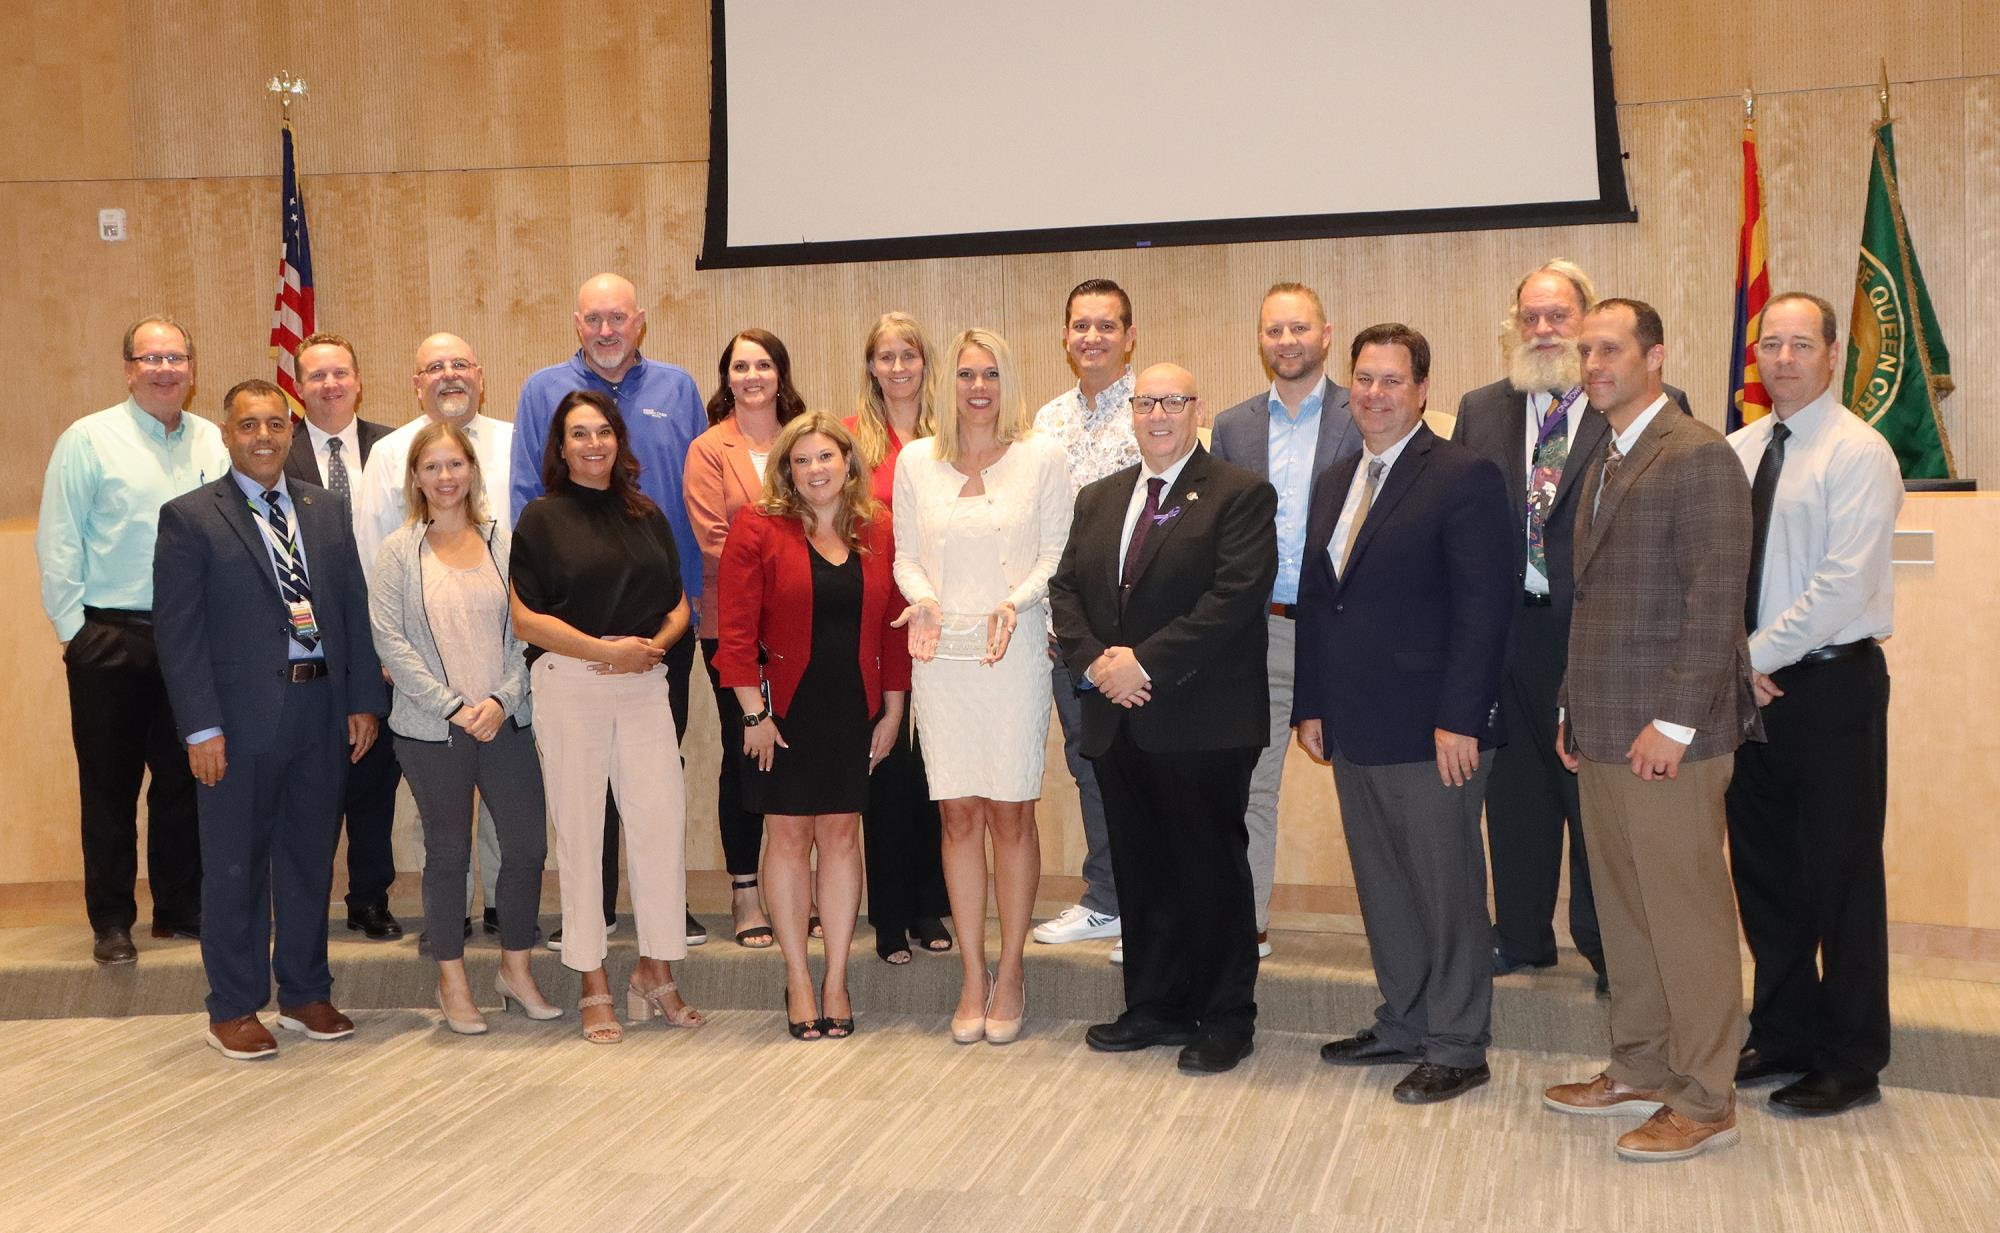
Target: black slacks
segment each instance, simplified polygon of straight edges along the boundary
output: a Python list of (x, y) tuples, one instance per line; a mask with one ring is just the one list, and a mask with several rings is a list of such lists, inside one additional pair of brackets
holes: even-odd
[(1558, 947), (1551, 921), (1559, 893), (1565, 835), (1568, 840), (1570, 933), (1577, 949), (1598, 973), (1605, 969), (1579, 805), (1577, 776), (1563, 767), (1554, 750), (1558, 694), (1567, 654), (1565, 621), (1550, 607), (1523, 607), (1512, 624), (1499, 698), (1508, 742), (1494, 751), (1485, 801), (1488, 842), (1493, 887), (1495, 944), (1514, 959), (1536, 964), (1555, 962)]
[[(664, 661), (667, 671), (670, 709), (673, 717), (677, 741), (684, 741), (689, 713), (689, 684), (694, 655), (695, 637), (685, 636), (667, 651)], [(613, 792), (607, 787), (605, 828), (602, 863), (603, 909), (607, 923), (616, 916), (619, 883), (620, 857), (619, 841), (621, 822)], [(673, 753), (681, 757), (678, 747)]]
[(1743, 927), (1755, 964), (1749, 1043), (1762, 1053), (1841, 1078), (1866, 1080), (1886, 1066), (1890, 1053), (1884, 838), (1886, 806), (1888, 673), (1879, 646), (1844, 659), (1783, 669), (1772, 676), (1785, 694), (1763, 709), (1768, 741), (1746, 743), (1736, 752), (1735, 772), (1725, 796), (1732, 870)]
[(201, 920), (201, 854), (194, 780), (173, 717), (159, 666), (149, 614), (87, 608), (84, 623), (64, 651), (71, 725), (78, 766), (86, 910), (93, 930), (133, 927), (136, 922), (137, 802), (143, 777), (149, 769), (147, 856), (155, 922), (192, 926)]
[(877, 931), (901, 943), (921, 918), (940, 918), (950, 911), (941, 860), (941, 822), (937, 804), (930, 799), (921, 751), (907, 707), (897, 739), (871, 776), (863, 831), (869, 924)]
[(352, 911), (374, 906), (387, 907), (389, 891), (395, 876), (392, 836), (398, 785), (403, 775), (385, 717), (381, 726), (381, 735), (360, 761), (350, 766), (341, 810), (347, 837), (346, 857), (347, 875), (346, 906)]
[(759, 871), (763, 830), (763, 814), (746, 811), (741, 798), (743, 714), (732, 687), (723, 687), (713, 663), (719, 640), (707, 637), (700, 640), (704, 664), (714, 695), (719, 718), (721, 755), (717, 792), (717, 817), (728, 873), (734, 876), (753, 876)]
[(1254, 1025), (1258, 963), (1254, 901), (1244, 820), (1251, 777), (1260, 748), (1149, 753), (1132, 742), (1123, 723), (1108, 750), (1093, 760), (1101, 788), (1123, 922), (1124, 962), (1122, 973), (1128, 1012), (1170, 1022), (1197, 1025), (1203, 1033), (1250, 1035)]

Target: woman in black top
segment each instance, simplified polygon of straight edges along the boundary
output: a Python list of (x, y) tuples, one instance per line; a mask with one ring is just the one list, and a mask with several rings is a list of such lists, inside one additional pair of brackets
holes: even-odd
[(566, 394), (555, 410), (543, 459), (544, 496), (526, 505), (516, 525), (510, 569), (513, 620), (528, 651), (536, 733), (558, 853), (564, 934), (563, 963), (581, 973), (584, 1037), (596, 1044), (622, 1039), (606, 974), (601, 862), (606, 787), (609, 783), (625, 826), (626, 854), (640, 958), (626, 989), (628, 1017), (638, 1022), (661, 1016), (672, 1026), (699, 1026), (704, 1019), (680, 998), (669, 961), (686, 956), (683, 783), (662, 658), (691, 624), (671, 532), (662, 513), (637, 487), (638, 464), (627, 447), (625, 426), (612, 399), (591, 390)]

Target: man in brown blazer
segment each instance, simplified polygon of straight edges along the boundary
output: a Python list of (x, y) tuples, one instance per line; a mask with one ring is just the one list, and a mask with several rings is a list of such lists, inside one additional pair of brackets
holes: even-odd
[(1724, 797), (1737, 747), (1746, 737), (1762, 738), (1741, 614), (1750, 556), (1749, 489), (1741, 466), (1721, 433), (1685, 415), (1665, 413), (1663, 327), (1656, 311), (1642, 302), (1609, 298), (1588, 313), (1580, 339), (1585, 393), (1609, 430), (1607, 447), (1584, 473), (1574, 527), (1574, 599), (1557, 752), (1579, 776), (1583, 823), (1611, 987), (1611, 1059), (1597, 1077), (1548, 1089), (1544, 1103), (1558, 1111), (1594, 1115), (1652, 1115), (1616, 1142), (1619, 1156), (1640, 1160), (1678, 1159), (1735, 1142), (1734, 1073), (1742, 1035), (1741, 980), (1734, 898), (1724, 855)]

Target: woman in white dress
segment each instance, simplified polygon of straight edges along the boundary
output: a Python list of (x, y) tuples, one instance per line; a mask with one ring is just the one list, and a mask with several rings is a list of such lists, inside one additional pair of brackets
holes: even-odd
[[(910, 605), (898, 622), (910, 627), (915, 723), (925, 750), (930, 796), (941, 804), (943, 865), (963, 962), (962, 990), (951, 1024), (954, 1040), (1006, 1043), (1018, 1037), (1025, 1006), (1022, 957), (1039, 879), (1039, 842), (1033, 806), (1040, 791), (1051, 696), (1046, 651), (1046, 587), (1064, 548), (1074, 503), (1064, 453), (1051, 439), (1035, 434), (1007, 344), (990, 330), (964, 330), (941, 354), (948, 364), (938, 376), (936, 434), (905, 446), (894, 474), (895, 577)], [(990, 835), (1001, 937), (999, 963), (989, 987), (985, 963), (985, 847)]]

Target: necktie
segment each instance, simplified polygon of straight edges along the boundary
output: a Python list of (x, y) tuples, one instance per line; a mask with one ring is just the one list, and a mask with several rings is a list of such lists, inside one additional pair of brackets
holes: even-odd
[(1785, 443), (1792, 432), (1783, 422), (1774, 422), (1771, 439), (1760, 460), (1753, 480), (1751, 497), (1752, 529), (1751, 557), (1745, 597), (1745, 632), (1754, 633), (1758, 627), (1758, 614), (1767, 540), (1777, 484), (1784, 461)]
[(1128, 591), (1136, 580), (1136, 568), (1142, 546), (1150, 529), (1156, 524), (1159, 504), (1165, 481), (1161, 478), (1148, 478), (1147, 483), (1147, 494), (1139, 517), (1135, 525), (1124, 557), (1121, 575), (1121, 587)]
[(1364, 487), (1361, 499), (1342, 550), (1339, 574), (1344, 577), (1348, 562), (1361, 529), (1371, 509), (1381, 477), (1386, 469), (1385, 463), (1378, 458), (1368, 462)]
[(1564, 395), (1551, 392), (1550, 409), (1540, 425), (1526, 497), (1526, 508), (1528, 535), (1527, 562), (1546, 579), (1548, 572), (1545, 544), (1547, 518), (1552, 508), (1566, 461), (1569, 447), (1568, 433), (1561, 431), (1568, 403)]
[(1592, 512), (1592, 519), (1594, 523), (1603, 496), (1613, 475), (1625, 458), (1625, 454), (1619, 450), (1614, 440), (1608, 443), (1604, 462), (1600, 472), (1600, 482), (1593, 497)]
[(351, 503), (351, 489), (349, 472), (343, 458), (343, 441), (338, 437), (328, 437), (328, 447), (327, 486), (329, 490)]
[[(279, 492), (267, 489), (261, 494), (268, 507), (267, 517), (277, 563), (277, 578), (281, 593), (287, 604), (310, 603), (311, 594), (304, 564), (301, 560), (297, 542), (279, 502)], [(318, 638), (312, 634), (298, 632), (295, 628), (292, 637), (306, 650), (316, 649)]]

